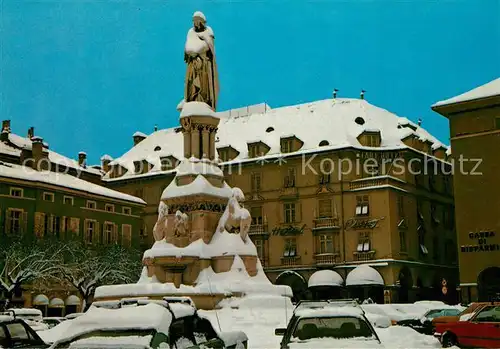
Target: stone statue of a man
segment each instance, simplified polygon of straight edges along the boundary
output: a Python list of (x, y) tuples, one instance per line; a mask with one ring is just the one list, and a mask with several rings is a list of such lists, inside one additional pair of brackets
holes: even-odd
[(184, 98), (185, 102), (191, 102), (193, 101), (204, 102), (208, 105), (215, 111), (219, 91), (219, 87), (214, 40), (214, 34), (211, 28), (206, 25), (206, 19), (203, 13), (196, 11), (193, 16), (193, 22), (194, 26), (188, 32), (185, 47), (184, 59), (187, 64), (187, 69), (185, 81), (185, 87)]

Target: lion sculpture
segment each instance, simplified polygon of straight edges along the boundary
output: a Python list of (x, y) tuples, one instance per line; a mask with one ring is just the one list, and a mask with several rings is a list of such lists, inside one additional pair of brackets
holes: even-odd
[(219, 221), (217, 232), (221, 233), (225, 230), (230, 233), (238, 233), (243, 241), (246, 243), (251, 223), (251, 216), (248, 210), (240, 205), (240, 202), (243, 202), (245, 198), (243, 192), (238, 188), (232, 188), (232, 196), (229, 198), (227, 206)]
[(185, 237), (188, 231), (188, 215), (178, 210), (175, 215), (174, 228), (174, 237)]

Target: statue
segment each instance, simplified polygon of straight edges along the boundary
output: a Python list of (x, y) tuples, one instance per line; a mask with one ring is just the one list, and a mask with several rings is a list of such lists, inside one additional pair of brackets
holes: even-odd
[(188, 215), (178, 210), (175, 215), (174, 232), (174, 237), (185, 237), (187, 233), (188, 229)]
[(221, 233), (225, 230), (230, 233), (238, 233), (243, 241), (246, 243), (251, 223), (251, 216), (249, 211), (239, 204), (244, 200), (244, 195), (240, 188), (233, 188), (231, 198), (229, 198), (228, 203), (224, 212), (220, 219), (216, 232)]
[(161, 200), (158, 209), (158, 219), (154, 226), (153, 230), (153, 234), (155, 241), (160, 241), (164, 239), (166, 234), (167, 228), (167, 224), (168, 206), (163, 202)]
[(196, 11), (193, 16), (193, 22), (194, 26), (188, 32), (185, 47), (184, 59), (187, 64), (187, 69), (185, 81), (185, 87), (184, 98), (185, 102), (197, 101), (207, 103), (215, 112), (219, 89), (219, 86), (214, 41), (214, 34), (211, 28), (206, 25), (206, 19), (203, 13)]

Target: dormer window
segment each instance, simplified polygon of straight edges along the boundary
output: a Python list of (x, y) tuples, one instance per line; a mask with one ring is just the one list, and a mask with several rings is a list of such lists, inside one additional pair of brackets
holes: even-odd
[(139, 160), (141, 161), (134, 161), (134, 165), (135, 173), (138, 174), (143, 174), (149, 172), (152, 166), (148, 161), (144, 160)]
[(162, 157), (160, 158), (161, 168), (162, 171), (172, 170), (173, 169), (177, 166), (178, 162), (178, 159), (173, 156), (168, 156), (166, 157)]
[(267, 144), (266, 144), (260, 141), (249, 143), (248, 144), (248, 157), (251, 158), (255, 158), (263, 156), (269, 152), (270, 148)]
[(297, 151), (302, 147), (303, 143), (300, 139), (295, 136), (291, 136), (289, 137), (285, 137), (281, 138), (281, 153), (288, 153)]
[(222, 162), (224, 162), (229, 161), (228, 150), (229, 149), (222, 149), (218, 150), (219, 157)]
[(364, 131), (359, 137), (358, 135), (358, 140), (363, 146), (370, 147), (380, 147), (381, 141), (381, 136), (380, 131)]
[(285, 139), (281, 141), (281, 152), (283, 153), (287, 153), (291, 152), (293, 148), (292, 147), (292, 140), (290, 139)]

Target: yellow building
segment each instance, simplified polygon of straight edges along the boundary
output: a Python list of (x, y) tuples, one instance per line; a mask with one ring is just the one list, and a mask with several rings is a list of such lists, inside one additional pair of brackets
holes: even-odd
[[(346, 294), (362, 298), (370, 297), (378, 301), (410, 301), (423, 298), (451, 299), (458, 277), (449, 155), (449, 149), (417, 124), (373, 105), (362, 99), (341, 99), (335, 98), (310, 103), (273, 109), (264, 104), (218, 113), (220, 120), (215, 141), (217, 150), (228, 184), (242, 189), (246, 198), (245, 206), (250, 210), (253, 220), (250, 233), (268, 276), (273, 282), (291, 285), (296, 298), (308, 297), (317, 287), (328, 286), (330, 295), (342, 296)], [(183, 157), (183, 136), (179, 128), (172, 128), (145, 135), (135, 134), (133, 148), (119, 158), (102, 163), (106, 173), (103, 179), (110, 188), (141, 197), (147, 202), (144, 231), (150, 241), (161, 193), (174, 177), (177, 161)], [(314, 284), (310, 276), (322, 269), (332, 270), (336, 276), (325, 285)], [(366, 277), (356, 277), (352, 271), (359, 265), (371, 266)], [(448, 292), (441, 287), (443, 278), (448, 283)], [(204, 136), (203, 130), (199, 130), (200, 141)]]
[(451, 143), (455, 167), (454, 176), (458, 242), (459, 248), (460, 280), (461, 295), (464, 301), (487, 301), (500, 295), (500, 187), (498, 183), (500, 171), (500, 79), (499, 78), (463, 94), (435, 104), (432, 109), (449, 119)]

